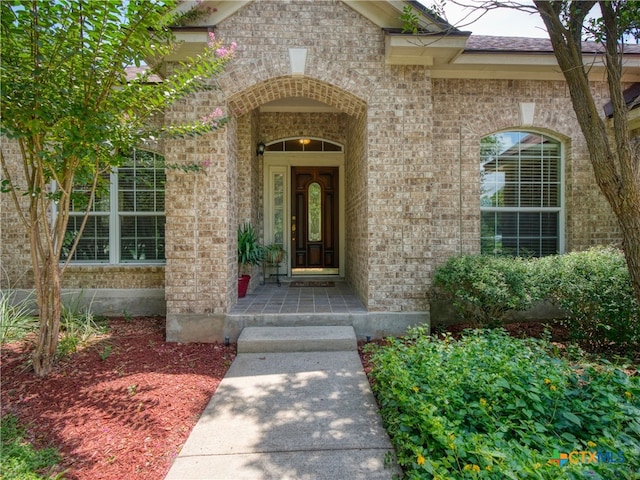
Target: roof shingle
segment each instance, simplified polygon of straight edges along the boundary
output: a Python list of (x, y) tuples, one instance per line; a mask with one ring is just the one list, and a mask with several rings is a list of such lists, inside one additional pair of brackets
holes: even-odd
[[(466, 45), (465, 51), (478, 53), (483, 52), (489, 53), (494, 52), (512, 52), (535, 53), (552, 53), (553, 49), (550, 40), (545, 38), (534, 38), (495, 36), (472, 35), (469, 38)], [(599, 53), (603, 52), (603, 46), (597, 42), (582, 42), (582, 47), (583, 53)], [(640, 45), (632, 44), (625, 44), (625, 54), (640, 54)]]

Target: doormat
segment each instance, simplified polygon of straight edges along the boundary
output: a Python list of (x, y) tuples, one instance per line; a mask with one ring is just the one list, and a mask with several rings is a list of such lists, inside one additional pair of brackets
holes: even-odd
[(335, 287), (335, 281), (293, 281), (289, 284), (290, 288), (299, 287)]

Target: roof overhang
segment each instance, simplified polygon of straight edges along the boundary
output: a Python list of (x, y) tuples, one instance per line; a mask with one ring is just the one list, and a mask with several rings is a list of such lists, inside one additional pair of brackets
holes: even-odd
[[(478, 42), (469, 41), (471, 33), (458, 31), (430, 12), (420, 11), (417, 2), (401, 0), (373, 1), (359, 0), (342, 0), (345, 4), (381, 28), (385, 35), (385, 62), (390, 65), (422, 65), (430, 68), (432, 78), (456, 78), (532, 80), (565, 80), (552, 51), (534, 51), (495, 49), (477, 49)], [(197, 4), (207, 12), (187, 27), (175, 27), (174, 32), (180, 45), (166, 60), (179, 61), (202, 52), (208, 41), (208, 32), (248, 4), (253, 0), (203, 0)], [(400, 15), (407, 4), (420, 14), (420, 35), (401, 33)], [(624, 63), (622, 82), (640, 82), (640, 53), (626, 53)], [(597, 54), (584, 54), (584, 61), (589, 69), (589, 77), (593, 80), (602, 80), (607, 77), (602, 56)], [(194, 8), (195, 0), (182, 3), (181, 9)]]
[(182, 61), (189, 57), (193, 57), (204, 52), (209, 40), (209, 32), (213, 28), (204, 26), (200, 27), (196, 26), (191, 26), (187, 27), (174, 27), (173, 32), (177, 43), (177, 47), (172, 53), (165, 57), (165, 61)]
[[(553, 52), (496, 50), (492, 51), (467, 49), (466, 45), (470, 35), (466, 32), (431, 35), (415, 35), (386, 32), (385, 41), (385, 60), (388, 65), (423, 65), (431, 67), (431, 78), (452, 78), (557, 80), (565, 80)], [(583, 54), (584, 63), (592, 80), (604, 80), (606, 76), (604, 57), (599, 54)], [(640, 82), (640, 54), (625, 54), (622, 82)]]
[(179, 45), (174, 52), (164, 59), (168, 61), (180, 61), (185, 59), (202, 53), (209, 40), (208, 32), (213, 31), (216, 25), (233, 15), (239, 10), (254, 0), (204, 0), (197, 2), (194, 0), (188, 0), (181, 3), (176, 10), (179, 12), (185, 12), (197, 7), (204, 12), (198, 19), (187, 26), (179, 27), (173, 27), (173, 32)]
[[(556, 80), (565, 80), (554, 53), (501, 52), (479, 53), (465, 51), (448, 64), (440, 66), (431, 73), (433, 78), (470, 78)], [(583, 60), (588, 72), (589, 78), (594, 81), (602, 81), (606, 79), (606, 69), (603, 55), (594, 54), (584, 54)], [(626, 55), (624, 61), (622, 82), (640, 82), (640, 55)]]
[(402, 22), (400, 16), (407, 2), (398, 0), (386, 1), (373, 1), (351, 0), (345, 0), (342, 2), (381, 28), (402, 28)]
[(457, 29), (449, 24), (443, 19), (419, 2), (407, 0), (388, 0), (384, 1), (380, 0), (376, 1), (368, 0), (343, 0), (344, 5), (345, 4), (382, 29), (394, 29), (401, 30), (403, 26), (402, 16), (405, 8), (410, 7), (416, 15), (418, 19), (418, 28), (422, 31), (430, 33), (441, 33), (445, 31), (457, 31)]
[(387, 64), (396, 65), (425, 65), (429, 66), (450, 64), (461, 54), (463, 53), (469, 34), (455, 34), (413, 35), (387, 33), (385, 37), (385, 60)]

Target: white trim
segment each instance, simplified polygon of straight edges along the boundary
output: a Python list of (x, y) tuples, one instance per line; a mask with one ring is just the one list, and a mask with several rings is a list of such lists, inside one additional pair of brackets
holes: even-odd
[(522, 126), (532, 125), (533, 123), (535, 113), (535, 109), (536, 103), (531, 103), (519, 102), (519, 121)]
[(290, 195), (290, 184), (288, 181), (290, 174), (287, 167), (282, 165), (265, 166), (264, 189), (265, 194), (264, 201), (264, 231), (263, 244), (268, 245), (274, 242), (274, 229), (272, 212), (275, 210), (274, 193), (275, 189), (274, 180), (274, 175), (279, 174), (283, 175), (283, 240), (284, 248), (288, 251), (288, 234), (290, 227), (290, 219), (287, 213), (287, 199)]
[(109, 194), (110, 198), (109, 223), (109, 264), (119, 264), (120, 254), (120, 217), (118, 209), (119, 201), (118, 203), (119, 187), (118, 176), (117, 169), (112, 169), (110, 176), (110, 190)]
[(307, 48), (289, 48), (289, 54), (291, 73), (294, 76), (304, 76), (306, 68), (307, 52)]
[[(141, 261), (121, 261), (121, 217), (129, 216), (144, 217), (166, 217), (166, 210), (161, 212), (151, 212), (119, 211), (119, 185), (118, 168), (113, 167), (109, 174), (109, 211), (93, 211), (89, 212), (89, 218), (108, 217), (109, 230), (108, 234), (109, 244), (109, 252), (108, 259), (103, 261), (89, 260), (70, 260), (69, 267), (86, 266), (166, 266), (166, 260), (157, 260), (153, 259)], [(160, 157), (164, 160), (164, 156), (151, 149), (133, 148), (134, 152), (142, 151), (152, 153), (156, 162)], [(68, 218), (84, 218), (84, 213), (71, 211)], [(165, 168), (154, 163), (154, 170), (161, 170)], [(53, 214), (58, 215), (57, 207), (53, 209)], [(60, 262), (67, 262), (66, 257)], [(165, 229), (165, 246), (166, 244), (166, 227)]]
[(559, 237), (559, 246), (558, 244), (559, 253), (565, 253), (565, 242), (566, 230), (565, 232), (567, 210), (565, 196), (566, 187), (565, 180), (565, 143), (556, 137), (550, 136), (560, 143), (560, 209), (559, 230), (560, 228)]
[[(555, 207), (502, 207), (480, 206), (480, 215), (483, 212), (557, 212), (559, 217), (558, 224), (558, 253), (565, 253), (566, 219), (567, 211), (565, 193), (566, 189), (565, 180), (565, 141), (551, 134), (532, 128), (526, 128), (526, 126), (522, 128), (515, 128), (503, 130), (493, 133), (497, 135), (508, 132), (519, 132), (528, 133), (545, 136), (559, 143), (559, 154), (560, 172), (558, 186), (559, 184), (559, 206)], [(482, 234), (479, 238), (481, 242)]]

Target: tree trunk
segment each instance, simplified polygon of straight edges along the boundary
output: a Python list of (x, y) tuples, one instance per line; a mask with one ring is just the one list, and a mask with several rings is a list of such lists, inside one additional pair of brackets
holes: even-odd
[(629, 208), (617, 215), (622, 234), (623, 244), (623, 248), (628, 268), (635, 297), (640, 306), (640, 202), (636, 201), (635, 205), (629, 205)]
[(40, 327), (36, 347), (33, 353), (33, 367), (36, 375), (43, 377), (49, 374), (53, 367), (57, 348), (61, 313), (61, 276), (58, 262), (50, 257), (45, 260), (39, 279), (36, 282)]

